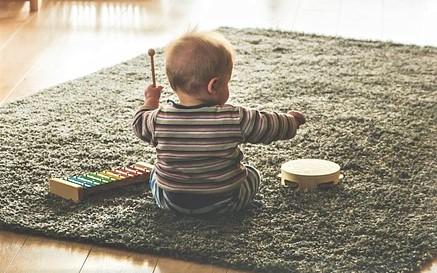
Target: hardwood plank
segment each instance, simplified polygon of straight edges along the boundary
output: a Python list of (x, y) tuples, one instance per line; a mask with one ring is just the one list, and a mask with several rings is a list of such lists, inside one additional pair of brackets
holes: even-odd
[(422, 269), (420, 272), (423, 273), (437, 273), (437, 258), (435, 259), (429, 264), (423, 268)]
[(67, 242), (44, 238), (41, 237), (29, 236), (17, 254), (14, 260), (6, 267), (5, 272), (23, 273), (42, 272), (68, 272), (75, 273), (79, 272), (85, 261), (91, 249), (91, 246), (73, 242)]
[(226, 273), (249, 273), (252, 271), (237, 270), (233, 269), (229, 269)]
[(2, 60), (0, 63), (0, 103), (7, 99), (14, 89), (26, 76), (30, 69), (36, 65), (41, 56), (42, 52), (49, 50), (54, 37), (56, 37), (56, 33), (53, 33), (43, 28), (36, 27), (44, 22), (44, 16), (50, 17), (49, 13), (41, 11), (39, 15), (43, 17), (34, 16), (30, 17), (18, 28), (16, 32), (12, 35), (4, 42), (4, 46), (0, 48), (0, 59)]
[[(23, 26), (28, 18), (27, 16), (27, 18), (23, 20), (19, 20), (18, 18), (3, 18), (5, 19), (0, 18), (1, 23), (0, 24), (0, 50), (6, 46), (11, 39), (12, 39), (14, 35), (16, 35)], [(0, 9), (1, 11), (1, 7), (0, 5)]]
[[(41, 89), (51, 86), (86, 75), (104, 67), (113, 65), (140, 54), (144, 51), (144, 47), (138, 44), (153, 44), (148, 37), (137, 37), (136, 42), (127, 34), (118, 36), (109, 34), (101, 35), (97, 34), (92, 37), (88, 35), (75, 33), (59, 33), (50, 46), (50, 51), (47, 50), (40, 53), (40, 57), (31, 68), (27, 71), (26, 75), (14, 88), (13, 92), (8, 96), (7, 100), (12, 100), (30, 95)], [(119, 39), (131, 45), (125, 46), (126, 52), (114, 53), (114, 40)], [(146, 74), (146, 59), (144, 69)], [(65, 54), (66, 49), (70, 54)], [(76, 43), (71, 43), (72, 39)], [(160, 73), (165, 73), (161, 70)]]
[(0, 0), (0, 20), (2, 20), (2, 24), (0, 24), (0, 30), (3, 23), (3, 20), (8, 19), (14, 19), (15, 22), (19, 22), (24, 19), (32, 15), (29, 14), (29, 9), (25, 1), (6, 1), (2, 0), (1, 2)]
[(81, 271), (81, 273), (103, 272), (120, 273), (124, 272), (129, 273), (141, 272), (146, 273), (152, 273), (158, 260), (158, 257), (134, 252), (100, 247), (92, 247), (91, 251)]
[(199, 273), (226, 273), (226, 269), (221, 267), (205, 264), (196, 263), (165, 257), (160, 257), (156, 266), (154, 273), (178, 273), (182, 272)]
[(23, 245), (25, 241), (28, 236), (0, 230), (0, 272), (3, 272), (6, 268), (12, 262), (19, 251)]
[[(0, 103), (27, 96), (41, 89), (88, 74), (104, 67), (110, 66), (143, 53), (147, 49), (146, 45), (152, 47), (165, 45), (170, 36), (166, 33), (157, 33), (151, 32), (150, 12), (157, 8), (157, 1), (139, 1), (132, 3), (110, 3), (103, 1), (96, 1), (91, 3), (79, 2), (72, 3), (55, 1), (48, 1), (33, 19), (28, 20), (7, 43), (0, 51)], [(123, 16), (128, 11), (132, 12), (132, 16)], [(113, 19), (119, 17), (128, 18), (123, 20)], [(154, 31), (158, 30), (153, 26)]]

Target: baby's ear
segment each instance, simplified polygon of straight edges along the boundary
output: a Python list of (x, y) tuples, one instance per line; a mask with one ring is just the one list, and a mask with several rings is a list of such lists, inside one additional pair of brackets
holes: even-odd
[(215, 77), (211, 79), (208, 83), (207, 90), (210, 95), (214, 95), (217, 91), (217, 89), (219, 82), (219, 77)]

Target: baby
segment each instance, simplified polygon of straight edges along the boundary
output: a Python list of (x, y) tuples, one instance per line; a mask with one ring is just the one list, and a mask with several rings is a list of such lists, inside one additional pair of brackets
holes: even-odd
[(268, 144), (272, 141), (290, 139), (294, 137), (299, 126), (305, 123), (305, 118), (301, 113), (292, 111), (285, 114), (273, 112), (265, 112), (227, 104), (229, 93), (228, 83), (232, 75), (234, 51), (230, 43), (217, 32), (190, 32), (170, 43), (165, 50), (165, 59), (166, 73), (170, 84), (178, 98), (178, 102), (171, 101), (161, 106), (159, 102), (162, 86), (148, 86), (144, 92), (144, 105), (139, 108), (134, 117), (133, 130), (138, 137), (156, 147), (157, 160), (149, 181), (151, 190), (158, 207), (164, 209), (186, 214), (224, 213), (238, 211), (246, 207), (253, 199), (259, 188), (260, 182), (260, 174), (254, 167), (242, 164), (243, 154), (237, 146), (242, 143), (261, 143)]

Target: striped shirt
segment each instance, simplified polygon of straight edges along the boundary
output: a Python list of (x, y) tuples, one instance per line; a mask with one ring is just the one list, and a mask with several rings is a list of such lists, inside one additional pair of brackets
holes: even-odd
[(217, 194), (235, 191), (246, 178), (247, 174), (246, 168), (241, 162), (243, 155), (237, 145), (244, 143), (262, 143), (267, 144), (277, 140), (289, 139), (295, 136), (298, 125), (293, 116), (274, 112), (263, 112), (238, 106), (226, 105), (222, 106), (214, 105), (201, 105), (188, 107), (172, 102), (155, 109), (151, 109), (144, 106), (140, 107), (134, 116), (133, 129), (138, 137), (156, 147), (157, 157), (155, 168), (158, 187), (170, 192), (209, 194)]

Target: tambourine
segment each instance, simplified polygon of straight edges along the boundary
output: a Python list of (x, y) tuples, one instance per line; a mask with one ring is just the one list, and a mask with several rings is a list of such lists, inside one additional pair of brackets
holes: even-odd
[(344, 176), (340, 173), (340, 166), (333, 162), (327, 160), (317, 159), (299, 159), (289, 161), (281, 165), (281, 172), (280, 176), (282, 185), (300, 189), (306, 191), (318, 188), (328, 188), (337, 185)]

